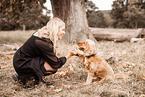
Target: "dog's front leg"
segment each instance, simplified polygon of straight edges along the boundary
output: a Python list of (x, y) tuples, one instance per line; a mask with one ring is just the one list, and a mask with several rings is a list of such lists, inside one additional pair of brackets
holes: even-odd
[(95, 74), (88, 72), (87, 80), (85, 84), (91, 84), (93, 79), (93, 75)]
[(77, 53), (77, 51), (73, 50), (66, 56), (67, 61), (70, 57), (71, 57), (76, 55)]

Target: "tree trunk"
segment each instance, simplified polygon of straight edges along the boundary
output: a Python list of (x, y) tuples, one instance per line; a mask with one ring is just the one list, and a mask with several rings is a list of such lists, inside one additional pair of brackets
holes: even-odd
[(90, 28), (90, 30), (93, 34), (93, 36), (94, 36), (96, 40), (108, 40), (121, 42), (125, 41), (129, 41), (132, 39), (130, 38), (135, 38), (140, 37), (140, 38), (143, 36), (140, 36), (144, 34), (144, 29), (141, 28), (136, 31), (137, 32), (133, 32), (127, 33), (128, 32), (124, 33), (113, 32), (115, 33), (111, 32), (108, 31), (107, 33), (107, 30), (105, 31), (99, 31), (95, 28)]
[(66, 34), (63, 38), (63, 40), (65, 40), (67, 42), (71, 43), (75, 43), (79, 41), (83, 41), (88, 38), (94, 39), (93, 38), (93, 37), (89, 32), (87, 19), (85, 9), (85, 4), (84, 0), (51, 0), (52, 8), (54, 17), (58, 17), (62, 19), (65, 22), (66, 26)]

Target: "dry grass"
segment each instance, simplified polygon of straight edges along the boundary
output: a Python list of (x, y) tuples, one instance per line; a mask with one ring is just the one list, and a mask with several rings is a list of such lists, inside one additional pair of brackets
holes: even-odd
[[(12, 81), (11, 76), (11, 75), (15, 73), (15, 72), (12, 65), (13, 49), (3, 45), (0, 45), (0, 68), (1, 66), (0, 73), (0, 96), (5, 97), (15, 96), (16, 97), (30, 97), (34, 96), (39, 97), (89, 97), (87, 96), (94, 97), (140, 97), (138, 96), (144, 97), (145, 95), (145, 42), (135, 43), (123, 42), (125, 43), (116, 43), (109, 41), (102, 41), (96, 45), (96, 49), (97, 51), (99, 56), (105, 59), (107, 59), (111, 57), (113, 57), (113, 59), (109, 59), (108, 63), (109, 62), (115, 73), (116, 74), (118, 74), (117, 78), (112, 81), (108, 80), (100, 84), (96, 84), (94, 81), (91, 85), (84, 85), (87, 75), (86, 71), (77, 57), (73, 57), (69, 59), (66, 63), (56, 74), (46, 77), (46, 80), (50, 81), (54, 83), (52, 86), (48, 86), (48, 87), (41, 83), (37, 86), (29, 89), (25, 89), (19, 86)], [(16, 44), (20, 45), (24, 43), (24, 42), (32, 33), (32, 31), (28, 31), (27, 33), (22, 32), (18, 31), (20, 32), (0, 32), (0, 44), (10, 44), (15, 46)], [(68, 44), (70, 45), (62, 44), (58, 46), (57, 51), (59, 56), (63, 56), (69, 53), (72, 49), (76, 48), (76, 45)]]
[(19, 45), (25, 42), (26, 40), (34, 31), (0, 31), (0, 44), (18, 44)]

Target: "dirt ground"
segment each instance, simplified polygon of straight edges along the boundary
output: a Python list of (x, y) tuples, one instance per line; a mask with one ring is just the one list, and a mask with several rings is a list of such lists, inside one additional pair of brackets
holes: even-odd
[[(57, 73), (47, 77), (44, 79), (53, 83), (53, 85), (49, 86), (47, 86), (42, 83), (34, 87), (30, 88), (23, 88), (12, 81), (11, 76), (15, 73), (12, 62), (14, 53), (20, 45), (22, 45), (27, 38), (33, 33), (33, 31), (29, 31), (23, 35), (24, 32), (18, 32), (20, 31), (17, 32), (0, 32), (0, 39), (1, 37), (0, 44), (0, 96), (3, 97), (58, 97), (89, 97), (87, 96), (94, 97), (145, 97), (145, 41), (142, 41), (134, 43), (126, 42), (118, 43), (111, 41), (99, 41), (96, 45), (97, 54), (105, 60), (107, 60), (110, 65), (113, 69), (117, 77), (113, 80), (107, 80), (102, 83), (98, 84), (94, 81), (92, 84), (88, 85), (84, 85), (85, 81), (86, 81), (87, 73), (84, 67), (81, 63), (78, 57), (73, 57), (68, 60), (64, 66), (60, 69), (59, 69)], [(63, 56), (69, 53), (72, 49), (77, 48), (76, 44), (72, 45), (73, 44), (65, 45), (67, 44), (62, 44), (57, 46), (57, 55), (59, 56)]]

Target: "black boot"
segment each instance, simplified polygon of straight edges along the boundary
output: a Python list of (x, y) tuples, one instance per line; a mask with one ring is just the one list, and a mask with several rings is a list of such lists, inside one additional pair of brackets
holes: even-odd
[(12, 74), (12, 79), (13, 79), (15, 83), (17, 83), (21, 85), (25, 85), (27, 80), (26, 81), (26, 76), (18, 76), (18, 74), (14, 74), (13, 76)]
[(14, 74), (13, 76), (12, 74), (12, 78), (16, 84), (19, 80), (18, 79), (18, 74)]
[[(48, 76), (56, 73), (57, 71), (58, 70), (54, 71), (49, 70), (44, 72), (51, 72), (49, 73), (44, 74), (44, 76)], [(41, 81), (48, 86), (49, 86), (53, 84), (49, 82), (47, 82), (42, 78), (41, 77)]]
[(41, 81), (48, 86), (52, 85), (52, 83), (48, 82), (46, 82), (42, 77)]
[(33, 74), (35, 75), (31, 75), (27, 76), (29, 75), (24, 75), (18, 76), (18, 74), (14, 74), (13, 76), (12, 74), (12, 79), (13, 79), (15, 83), (17, 83), (24, 88), (31, 88), (35, 86), (36, 85), (38, 85), (40, 81), (37, 75)]
[(33, 80), (34, 84), (34, 85), (38, 85), (40, 81), (38, 76), (36, 75), (35, 75)]

